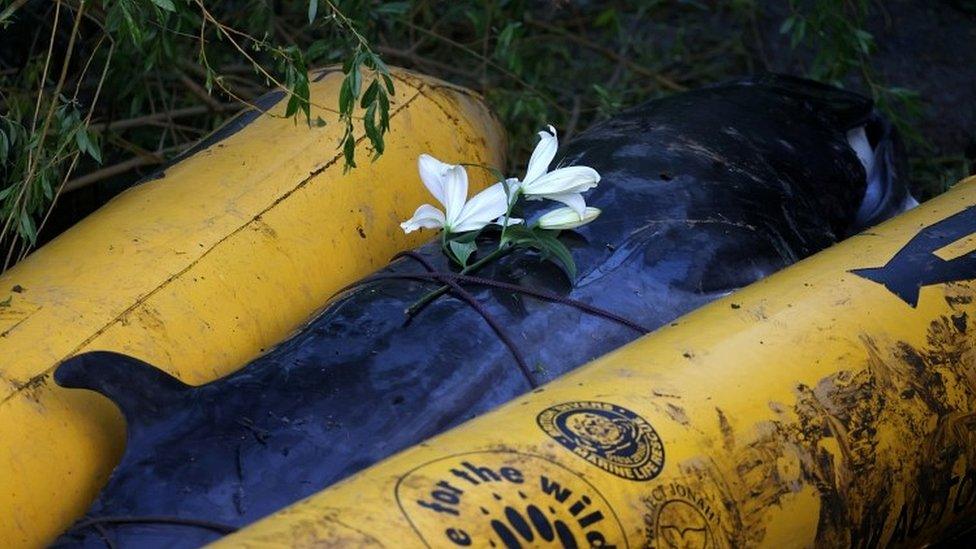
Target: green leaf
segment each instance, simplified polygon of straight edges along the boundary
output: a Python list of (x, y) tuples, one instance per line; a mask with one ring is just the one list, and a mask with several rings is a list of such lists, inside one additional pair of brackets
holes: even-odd
[(376, 126), (376, 104), (370, 104), (366, 111), (363, 121), (364, 129), (367, 137), (378, 153), (380, 148), (382, 148), (382, 136)]
[[(208, 94), (212, 94), (213, 90), (213, 87), (215, 72), (208, 66), (205, 67), (206, 72), (205, 79), (205, 89), (207, 90)], [(133, 108), (132, 110), (137, 110)]]
[(344, 140), (343, 151), (345, 162), (345, 169), (347, 170), (357, 167), (354, 160), (355, 146), (355, 139), (350, 132)]
[(570, 281), (575, 281), (577, 274), (577, 269), (572, 256), (568, 248), (554, 236), (552, 232), (546, 231), (535, 231), (536, 236), (536, 240), (533, 246), (540, 250), (544, 259), (550, 259), (550, 256), (555, 258), (563, 267)]
[(516, 30), (522, 25), (521, 22), (509, 22), (499, 34), (496, 44), (495, 51), (495, 57), (501, 59), (507, 53), (514, 39)]
[(480, 230), (479, 230), (462, 233), (452, 238), (452, 240), (461, 243), (470, 243), (474, 242), (480, 233)]
[(408, 12), (410, 7), (410, 2), (384, 2), (371, 9), (378, 14), (389, 15), (393, 16), (402, 15)]
[(351, 91), (354, 99), (359, 97), (361, 89), (361, 73), (359, 69), (359, 62), (354, 63), (352, 72), (349, 74), (349, 78), (351, 78)]
[(299, 105), (300, 108), (305, 115), (306, 122), (311, 125), (310, 110), (310, 93), (307, 75), (307, 71), (301, 71), (301, 75), (295, 85), (293, 93), (298, 97)]
[(462, 268), (467, 266), (468, 259), (477, 249), (477, 245), (473, 242), (462, 242), (456, 239), (449, 241), (449, 247), (456, 260)]
[(365, 109), (369, 104), (373, 103), (380, 89), (378, 80), (373, 80), (371, 84), (367, 88), (361, 99), (360, 106)]
[(535, 242), (537, 240), (536, 235), (533, 231), (524, 225), (523, 224), (509, 226), (506, 230), (506, 235), (505, 240), (512, 242), (517, 245), (528, 245)]
[(788, 34), (795, 24), (796, 20), (795, 16), (790, 16), (784, 20), (779, 29), (779, 34)]
[(375, 55), (370, 52), (363, 52), (365, 53), (362, 58), (362, 65), (374, 71), (376, 70), (376, 60), (378, 59)]
[(96, 142), (89, 140), (89, 145), (90, 147), (88, 151), (89, 154), (97, 163), (102, 164), (102, 158), (99, 145)]
[(173, 0), (152, 0), (153, 4), (166, 11), (172, 12), (176, 11), (176, 8), (172, 1)]
[(305, 53), (306, 58), (313, 61), (318, 59), (327, 53), (330, 47), (328, 41), (324, 40), (317, 40), (308, 46)]
[(918, 91), (902, 87), (890, 87), (883, 90), (891, 95), (901, 100), (910, 100), (917, 99), (921, 96)]
[(12, 299), (13, 296), (11, 294), (6, 300), (0, 301), (0, 307), (8, 307), (11, 305)]
[(319, 0), (309, 0), (308, 11), (308, 20), (309, 24), (313, 23), (317, 14), (318, 8)]
[(28, 240), (33, 245), (36, 241), (37, 234), (33, 221), (26, 210), (22, 210), (19, 219), (19, 228), (20, 235)]
[(345, 114), (351, 113), (353, 106), (354, 97), (352, 93), (350, 78), (346, 77), (343, 81), (340, 88), (339, 101), (340, 113)]
[(861, 29), (854, 29), (854, 35), (858, 43), (859, 48), (864, 54), (869, 54), (874, 42), (874, 39), (872, 34)]
[(79, 149), (83, 152), (87, 151), (87, 135), (84, 129), (79, 129), (74, 133), (75, 141)]
[(372, 143), (374, 147), (375, 151), (374, 155), (372, 158), (373, 161), (377, 160), (383, 153), (385, 150), (385, 142), (381, 134), (377, 140)]
[(47, 171), (42, 171), (37, 177), (38, 183), (42, 190), (44, 195), (47, 200), (53, 200), (53, 191)]
[(128, 35), (132, 41), (137, 47), (141, 48), (143, 41), (142, 27), (136, 22), (129, 8), (129, 4), (125, 2), (120, 2), (118, 5), (122, 13)]
[(387, 74), (381, 74), (387, 89), (387, 92), (392, 96), (395, 92), (393, 81), (391, 77)]
[(617, 24), (618, 18), (616, 9), (612, 8), (608, 8), (599, 14), (594, 21), (594, 25), (597, 27), (606, 27)]
[(6, 163), (9, 151), (10, 145), (9, 139), (4, 131), (0, 130), (0, 165)]
[(295, 95), (291, 95), (287, 104), (286, 109), (285, 116), (290, 117), (297, 113), (299, 108), (299, 98)]
[(80, 127), (75, 133), (75, 140), (80, 151), (85, 152), (99, 163), (102, 162), (99, 148), (91, 139), (86, 128)]
[(389, 101), (387, 95), (381, 90), (378, 94), (379, 109), (381, 121), (380, 126), (383, 132), (389, 131)]
[(794, 31), (791, 37), (791, 48), (796, 48), (803, 40), (805, 36), (807, 27), (807, 23), (805, 19), (799, 21), (796, 26)]
[(377, 71), (383, 75), (389, 75), (389, 68), (382, 60), (378, 55), (371, 54), (371, 58), (374, 65)]

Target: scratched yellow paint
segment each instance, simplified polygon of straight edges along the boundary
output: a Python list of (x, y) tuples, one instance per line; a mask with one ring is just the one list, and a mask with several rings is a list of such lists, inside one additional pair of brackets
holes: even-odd
[[(59, 389), (49, 376), (60, 360), (80, 352), (101, 349), (122, 351), (154, 364), (195, 385), (228, 373), (285, 337), (341, 287), (382, 266), (394, 252), (417, 245), (426, 235), (404, 236), (397, 224), (428, 198), (415, 170), (416, 156), (427, 151), (445, 160), (503, 165), (504, 134), (479, 97), (447, 83), (396, 70), (396, 91), (385, 155), (370, 164), (366, 143), (359, 144), (359, 167), (345, 174), (336, 146), (343, 130), (334, 113), (313, 106), (312, 119), (321, 116), (328, 125), (315, 129), (282, 117), (285, 100), (271, 110), (237, 133), (166, 170), (165, 177), (132, 188), (0, 277), (0, 303), (10, 298), (9, 306), (0, 307), (0, 546), (36, 546), (50, 541), (85, 510), (121, 454), (124, 424), (114, 406), (92, 392)], [(341, 74), (333, 72), (311, 86), (312, 102), (325, 108), (336, 105)], [(473, 174), (475, 188), (488, 183), (483, 174)]]
[(936, 251), (935, 255), (946, 261), (948, 261), (976, 251), (976, 234), (972, 235), (968, 235)]
[[(929, 283), (952, 267), (932, 252), (976, 229), (976, 177), (920, 207), (717, 302), (502, 407), (402, 453), (220, 541), (218, 547), (365, 546), (504, 547), (514, 541), (526, 546), (553, 546), (570, 538), (580, 547), (611, 544), (620, 547), (770, 547), (923, 545), (972, 524), (976, 509), (976, 267), (971, 262), (963, 272)], [(918, 251), (915, 266), (900, 273), (922, 283), (916, 307), (897, 293), (850, 270), (886, 266), (902, 248)], [(938, 246), (917, 235), (942, 238)], [(938, 222), (963, 219), (952, 228)]]

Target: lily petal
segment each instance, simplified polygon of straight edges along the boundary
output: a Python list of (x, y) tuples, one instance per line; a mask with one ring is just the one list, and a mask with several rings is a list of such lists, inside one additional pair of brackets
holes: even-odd
[(562, 207), (551, 211), (541, 216), (538, 220), (539, 227), (546, 229), (564, 230), (577, 228), (590, 222), (597, 218), (601, 213), (600, 209), (593, 207), (586, 207), (584, 213), (581, 215), (572, 208), (566, 207)]
[(585, 215), (586, 205), (583, 196), (579, 193), (557, 193), (553, 194), (541, 195), (541, 198), (547, 199), (564, 203), (578, 215), (581, 216)]
[(421, 154), (418, 158), (418, 170), (422, 181), (429, 191), (437, 201), (446, 206), (446, 194), (444, 188), (444, 173), (452, 166), (426, 154)]
[(555, 129), (550, 125), (547, 131), (543, 131), (539, 132), (540, 140), (536, 146), (529, 160), (524, 180), (528, 184), (546, 173), (555, 155), (558, 148), (558, 142)]
[(522, 192), (527, 195), (540, 195), (570, 193), (580, 193), (597, 186), (600, 180), (600, 174), (592, 168), (585, 166), (571, 166), (558, 169), (543, 175), (529, 183), (523, 183)]
[(462, 232), (480, 229), (506, 212), (507, 208), (507, 201), (503, 183), (499, 182), (487, 188), (476, 195), (467, 202), (451, 227), (453, 232)]
[(511, 226), (520, 224), (524, 223), (525, 220), (521, 218), (509, 217), (507, 225), (505, 222), (504, 216), (502, 216), (497, 219), (491, 222), (490, 224), (502, 226)]
[(446, 218), (446, 223), (448, 227), (454, 229), (462, 213), (467, 199), (468, 189), (468, 177), (464, 166), (454, 165), (448, 167), (443, 176), (444, 203)]
[(405, 233), (409, 233), (420, 228), (436, 229), (444, 227), (445, 221), (445, 216), (443, 212), (437, 208), (429, 204), (424, 204), (419, 206), (412, 217), (400, 224), (401, 227)]

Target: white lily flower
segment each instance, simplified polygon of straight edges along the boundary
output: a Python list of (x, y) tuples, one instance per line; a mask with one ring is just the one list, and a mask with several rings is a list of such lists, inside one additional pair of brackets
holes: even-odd
[(553, 229), (558, 230), (573, 229), (589, 223), (598, 217), (601, 213), (600, 209), (593, 207), (585, 207), (583, 214), (579, 214), (575, 209), (568, 207), (562, 207), (546, 213), (539, 218), (537, 222), (539, 227), (545, 229)]
[(547, 131), (539, 132), (540, 140), (530, 158), (524, 179), (519, 185), (520, 193), (532, 199), (549, 199), (564, 203), (582, 217), (585, 212), (585, 202), (581, 193), (597, 186), (600, 180), (600, 174), (589, 166), (573, 166), (558, 168), (550, 172), (548, 170), (558, 148), (558, 141), (555, 129), (550, 125)]
[(418, 160), (418, 167), (421, 179), (430, 192), (444, 206), (444, 211), (429, 204), (420, 205), (410, 219), (400, 224), (406, 234), (421, 228), (435, 229), (442, 228), (449, 233), (457, 233), (471, 231), (480, 229), (501, 216), (507, 211), (506, 193), (502, 183), (496, 183), (467, 200), (468, 184), (468, 176), (463, 166), (446, 164), (426, 154), (421, 154)]

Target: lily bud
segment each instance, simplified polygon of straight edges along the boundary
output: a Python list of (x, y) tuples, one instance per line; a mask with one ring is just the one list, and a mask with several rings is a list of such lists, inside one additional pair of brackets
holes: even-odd
[(568, 207), (562, 207), (546, 213), (538, 219), (538, 226), (544, 229), (563, 230), (576, 228), (586, 224), (597, 218), (601, 213), (600, 209), (593, 207), (586, 207), (581, 216), (575, 209)]

